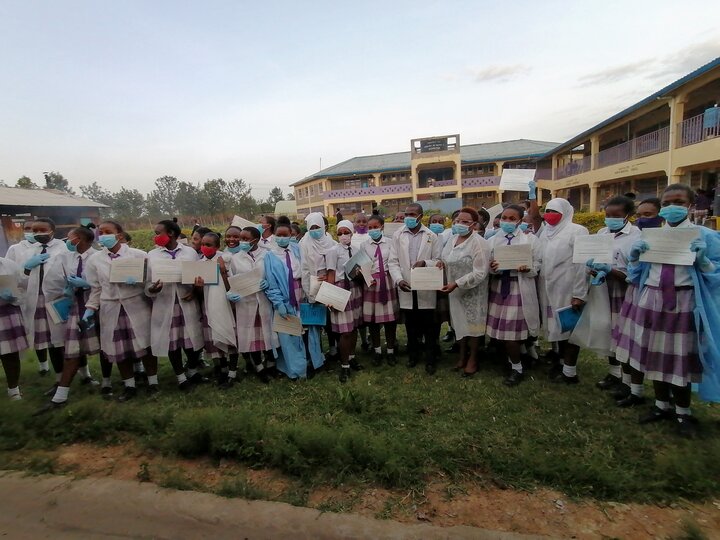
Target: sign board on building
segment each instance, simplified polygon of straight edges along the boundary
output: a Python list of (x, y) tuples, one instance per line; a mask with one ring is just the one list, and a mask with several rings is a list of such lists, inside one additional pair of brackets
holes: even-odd
[(448, 138), (437, 138), (435, 139), (426, 139), (420, 141), (420, 153), (434, 152), (445, 151), (448, 149)]

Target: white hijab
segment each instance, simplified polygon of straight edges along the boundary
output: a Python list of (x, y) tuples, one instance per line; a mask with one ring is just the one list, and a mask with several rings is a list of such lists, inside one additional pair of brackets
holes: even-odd
[(321, 257), (331, 248), (337, 243), (326, 233), (319, 239), (314, 239), (309, 233), (311, 227), (317, 225), (320, 229), (325, 230), (325, 224), (323, 214), (319, 212), (312, 212), (305, 219), (308, 231), (308, 233), (304, 235), (299, 244), (304, 256), (310, 256), (312, 259), (312, 264), (317, 265)]
[(352, 233), (354, 234), (354, 226), (352, 222), (348, 220), (341, 220), (337, 225), (336, 230), (338, 230), (343, 227), (348, 229)]
[(562, 231), (568, 224), (572, 223), (574, 215), (574, 209), (567, 199), (559, 198), (554, 198), (547, 203), (546, 210), (552, 210), (562, 214), (562, 219), (557, 225), (553, 226), (544, 221), (546, 238), (551, 239)]

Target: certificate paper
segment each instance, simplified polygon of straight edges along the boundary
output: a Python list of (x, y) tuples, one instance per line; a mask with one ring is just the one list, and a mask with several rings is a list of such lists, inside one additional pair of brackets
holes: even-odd
[(360, 272), (367, 286), (371, 285), (373, 279), (372, 274), (373, 261), (369, 257), (364, 249), (360, 249), (344, 264), (344, 272), (350, 279), (354, 279), (359, 271)]
[(235, 215), (231, 222), (231, 226), (236, 227), (242, 228), (249, 227), (256, 227), (256, 224), (246, 219), (239, 216)]
[(385, 222), (384, 227), (384, 236), (391, 238), (395, 232), (401, 229), (404, 227), (404, 223)]
[(593, 259), (595, 263), (609, 264), (613, 264), (613, 253), (614, 251), (612, 234), (594, 234), (596, 235), (578, 236), (574, 239), (573, 263), (584, 264), (589, 260)]
[(529, 244), (517, 244), (519, 245), (497, 246), (493, 248), (493, 258), (498, 264), (498, 270), (516, 270), (522, 266), (526, 266), (532, 269), (532, 246)]
[(182, 260), (164, 259), (157, 259), (152, 259), (150, 265), (152, 272), (152, 281), (155, 282), (159, 280), (165, 283), (182, 283)]
[(145, 280), (145, 271), (146, 259), (130, 257), (122, 258), (123, 257), (111, 260), (109, 281), (112, 283), (124, 283), (129, 279), (135, 280), (138, 283), (143, 283)]
[(427, 290), (439, 290), (444, 286), (443, 271), (442, 269), (435, 266), (430, 267), (421, 267), (411, 269), (411, 289), (416, 291)]
[(487, 210), (487, 211), (489, 215), (489, 219), (488, 226), (492, 226), (492, 224), (495, 218), (496, 217), (501, 214), (504, 208), (502, 204), (498, 204), (488, 209)]
[(499, 186), (499, 188), (508, 191), (522, 191), (529, 192), (529, 182), (533, 180), (535, 175), (536, 169), (503, 169)]
[(318, 292), (315, 298), (316, 301), (330, 307), (332, 307), (339, 311), (344, 311), (351, 296), (351, 291), (338, 287), (327, 282), (322, 282)]
[(683, 228), (661, 227), (663, 228), (646, 229), (642, 231), (642, 238), (649, 246), (649, 250), (640, 255), (640, 261), (644, 262), (690, 266), (694, 264), (697, 253), (690, 251), (690, 243), (701, 235), (697, 228)]
[(249, 272), (232, 276), (228, 280), (230, 287), (230, 291), (238, 294), (244, 297), (260, 292), (260, 283), (263, 277), (260, 268), (256, 268)]
[(204, 261), (182, 261), (181, 267), (183, 284), (194, 284), (195, 278), (201, 277), (206, 285), (217, 285), (219, 281), (219, 267), (217, 261)]
[(0, 290), (5, 289), (9, 289), (14, 297), (19, 298), (20, 292), (18, 285), (18, 278), (14, 275), (0, 275)]
[(302, 328), (301, 319), (297, 316), (293, 315), (289, 315), (285, 318), (281, 317), (279, 313), (275, 312), (273, 319), (272, 328), (273, 332), (298, 336), (302, 335)]

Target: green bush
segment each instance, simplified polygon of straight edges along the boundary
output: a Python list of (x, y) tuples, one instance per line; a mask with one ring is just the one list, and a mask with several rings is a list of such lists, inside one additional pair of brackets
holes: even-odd
[(605, 226), (604, 220), (605, 216), (604, 212), (578, 212), (574, 214), (574, 222), (587, 228), (592, 235)]

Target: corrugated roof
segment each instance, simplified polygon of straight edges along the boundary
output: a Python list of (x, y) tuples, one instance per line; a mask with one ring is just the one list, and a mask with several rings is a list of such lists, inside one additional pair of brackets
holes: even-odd
[(564, 148), (573, 148), (588, 138), (594, 132), (606, 126), (611, 124), (645, 106), (659, 98), (664, 97), (703, 74), (715, 68), (720, 66), (720, 56), (681, 78), (666, 86), (649, 96), (625, 109), (565, 142), (554, 148), (545, 155), (548, 156)]
[[(473, 144), (461, 146), (461, 159), (463, 163), (486, 162), (511, 159), (525, 159), (534, 158), (545, 155), (551, 148), (556, 148), (558, 143), (552, 142), (523, 139), (518, 140)], [(313, 179), (358, 174), (408, 170), (411, 164), (411, 153), (407, 151), (387, 154), (355, 157), (317, 172), (290, 185), (293, 186), (299, 185)]]
[(54, 190), (38, 189), (26, 189), (10, 187), (0, 187), (0, 207), (5, 206), (51, 207), (49, 206), (66, 207), (86, 207), (107, 208), (107, 206), (96, 202), (86, 198), (75, 196)]

